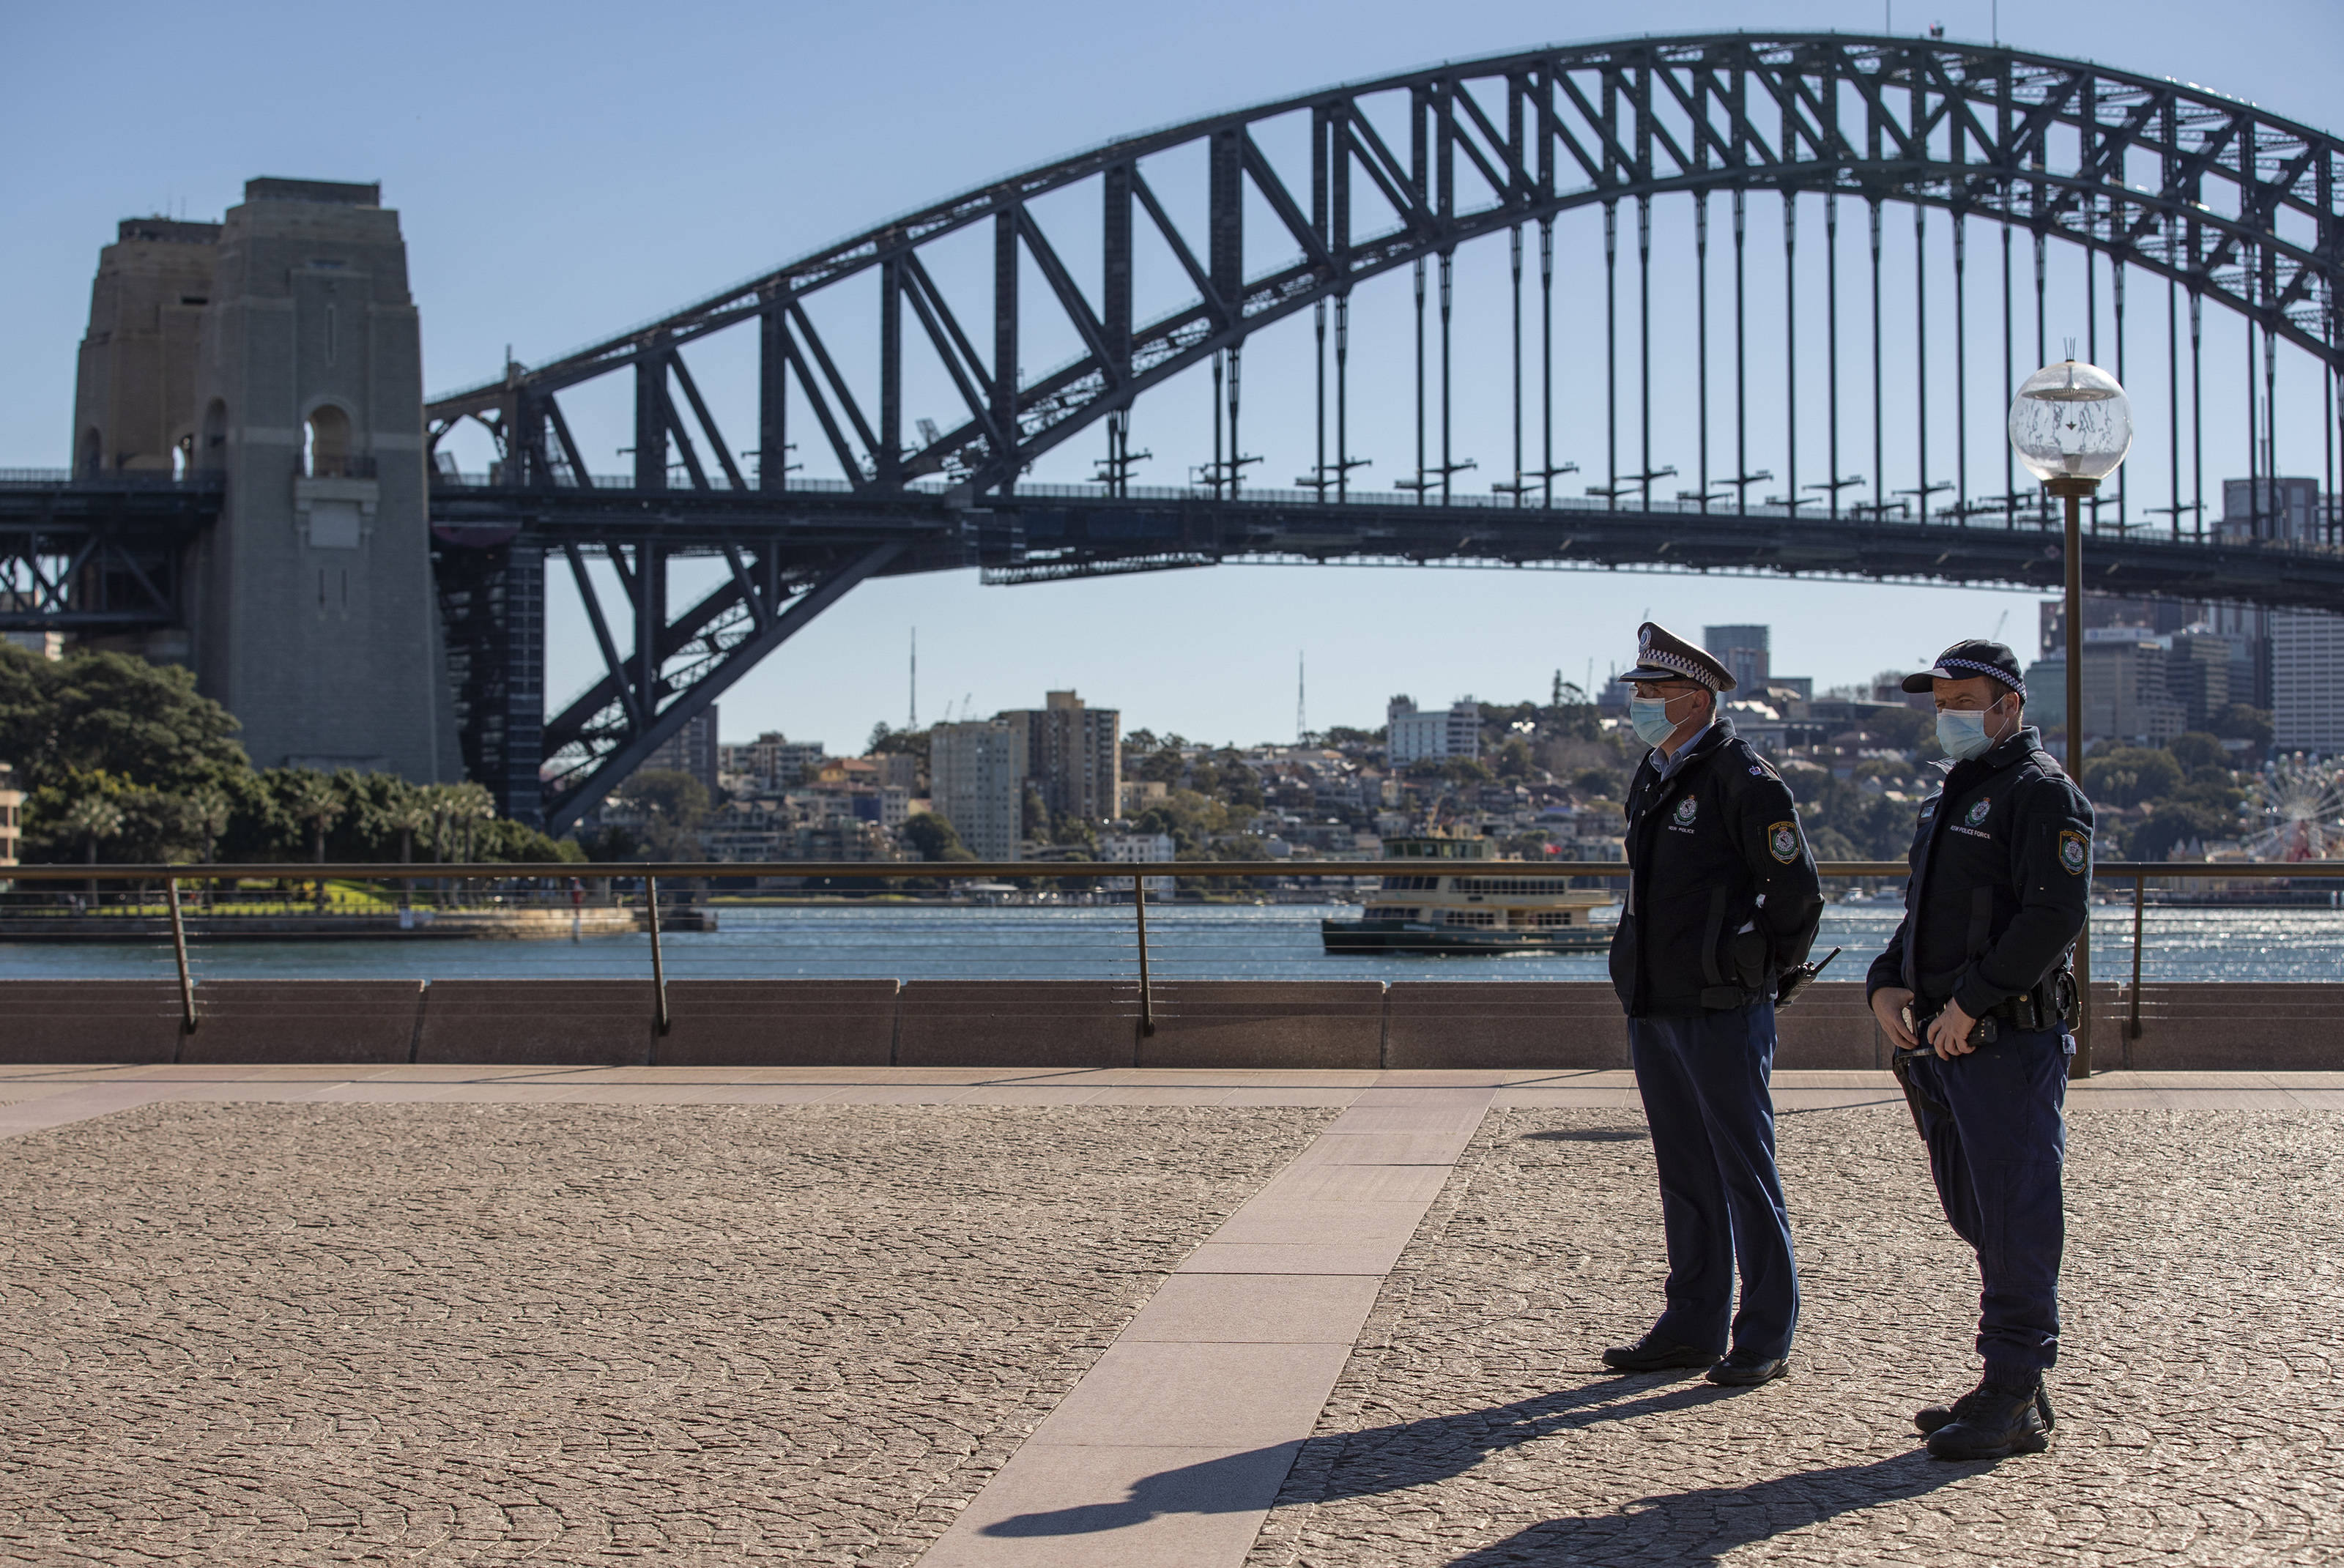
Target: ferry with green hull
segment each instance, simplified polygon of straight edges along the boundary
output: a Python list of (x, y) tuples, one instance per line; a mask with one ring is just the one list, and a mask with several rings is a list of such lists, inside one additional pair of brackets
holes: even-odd
[(1322, 920), (1322, 941), (1329, 955), (1387, 953), (1473, 956), (1531, 952), (1584, 952), (1608, 949), (1613, 928), (1594, 921), (1594, 912), (1615, 902), (1608, 891), (1571, 888), (1568, 877), (1536, 874), (1533, 863), (1502, 862), (1506, 872), (1459, 877), (1450, 870), (1458, 861), (1493, 861), (1486, 839), (1428, 837), (1386, 840), (1386, 862), (1404, 862), (1385, 874), (1358, 920)]

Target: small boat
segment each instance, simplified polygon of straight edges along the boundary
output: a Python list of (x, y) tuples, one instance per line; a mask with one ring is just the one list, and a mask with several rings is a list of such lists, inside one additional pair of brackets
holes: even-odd
[(1462, 877), (1453, 873), (1458, 861), (1494, 861), (1484, 839), (1435, 836), (1385, 840), (1385, 860), (1408, 863), (1385, 873), (1357, 920), (1322, 920), (1322, 941), (1328, 954), (1404, 953), (1465, 956), (1600, 950), (1609, 947), (1613, 927), (1594, 922), (1594, 911), (1613, 904), (1613, 895), (1599, 890), (1571, 889), (1567, 876), (1537, 875), (1532, 862), (1493, 862), (1505, 869)]

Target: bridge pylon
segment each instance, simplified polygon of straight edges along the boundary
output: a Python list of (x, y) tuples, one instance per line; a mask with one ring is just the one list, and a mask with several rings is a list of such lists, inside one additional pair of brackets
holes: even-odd
[[(461, 777), (430, 567), (419, 331), (397, 212), (381, 207), (376, 185), (255, 179), (221, 225), (170, 225), (171, 265), (125, 268), (113, 255), (102, 265), (77, 395), (76, 467), (88, 473), (113, 466), (217, 470), (226, 487), (217, 523), (188, 547), (185, 650), (201, 689), (236, 715), (255, 763), (393, 772), (421, 781)], [(163, 375), (150, 360), (177, 339), (151, 344), (119, 330), (132, 320), (124, 290), (154, 295), (167, 325), (194, 315), (192, 374)]]

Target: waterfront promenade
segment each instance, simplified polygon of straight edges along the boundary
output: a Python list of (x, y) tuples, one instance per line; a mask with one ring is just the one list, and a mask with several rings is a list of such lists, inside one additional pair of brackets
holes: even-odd
[(2344, 1073), (2107, 1074), (2074, 1089), (2067, 1334), (2054, 1451), (1992, 1467), (1928, 1462), (1904, 1422), (1911, 1407), (1967, 1386), (1975, 1276), (1937, 1215), (1904, 1106), (1885, 1074), (1783, 1073), (1782, 1141), (1807, 1296), (1793, 1378), (1750, 1392), (1605, 1372), (1595, 1353), (1645, 1326), (1661, 1281), (1656, 1198), (1633, 1089), (1619, 1072), (163, 1067), (0, 1068), (0, 1186), (11, 1211), (0, 1270), (0, 1561), (32, 1563), (570, 1563), (1291, 1565), (1773, 1562), (2306, 1563), (2334, 1561), (2343, 1537)]

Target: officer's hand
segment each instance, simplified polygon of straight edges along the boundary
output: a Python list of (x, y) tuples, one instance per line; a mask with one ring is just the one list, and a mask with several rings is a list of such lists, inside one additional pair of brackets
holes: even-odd
[(1975, 1022), (1956, 1002), (1949, 1001), (1944, 1010), (1932, 1022), (1929, 1031), (1930, 1043), (1941, 1060), (1950, 1060), (1956, 1056), (1972, 1052), (1975, 1049), (1969, 1038)]
[(1900, 1011), (1912, 1001), (1914, 993), (1910, 990), (1890, 987), (1878, 990), (1872, 994), (1871, 1007), (1880, 1026), (1891, 1040), (1900, 1049), (1913, 1050), (1918, 1043), (1904, 1024)]

